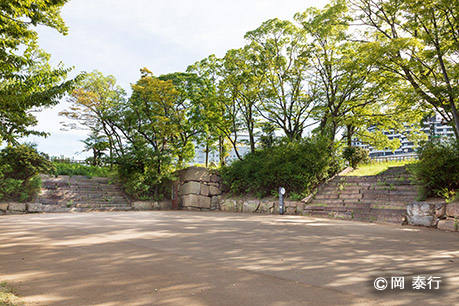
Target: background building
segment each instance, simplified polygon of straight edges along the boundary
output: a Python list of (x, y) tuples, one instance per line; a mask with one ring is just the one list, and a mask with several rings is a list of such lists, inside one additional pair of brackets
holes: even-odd
[[(383, 133), (388, 136), (389, 140), (392, 140), (396, 138), (400, 140), (401, 144), (399, 148), (393, 152), (390, 150), (376, 150), (371, 146), (363, 143), (358, 139), (353, 140), (353, 145), (356, 146), (362, 147), (370, 151), (370, 158), (391, 157), (398, 158), (402, 158), (416, 156), (416, 149), (413, 143), (406, 137), (407, 131), (401, 132), (393, 130), (385, 131)], [(454, 133), (453, 128), (442, 123), (442, 118), (438, 114), (424, 121), (422, 130), (429, 138), (436, 137), (453, 137)], [(372, 133), (376, 127), (372, 127), (368, 130)]]

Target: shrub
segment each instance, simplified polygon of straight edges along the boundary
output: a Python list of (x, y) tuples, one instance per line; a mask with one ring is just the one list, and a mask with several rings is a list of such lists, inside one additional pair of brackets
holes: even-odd
[(320, 182), (336, 172), (338, 167), (334, 163), (334, 158), (333, 151), (330, 147), (329, 142), (323, 139), (310, 138), (292, 143), (284, 143), (270, 147), (264, 148), (253, 153), (249, 153), (241, 160), (234, 161), (231, 165), (222, 168), (221, 171), (224, 183), (233, 193), (245, 193), (249, 192), (265, 196), (277, 191), (280, 186), (284, 187), (290, 195), (301, 194), (307, 194)]
[(350, 166), (355, 169), (362, 163), (367, 162), (369, 159), (369, 151), (363, 148), (359, 147), (346, 147), (343, 152), (343, 157), (348, 161)]
[(145, 200), (153, 199), (160, 200), (165, 196), (169, 196), (170, 192), (170, 183), (173, 178), (173, 168), (168, 160), (169, 156), (160, 156), (152, 151), (146, 149), (143, 151), (140, 150), (127, 152), (125, 155), (117, 159), (117, 169), (118, 175), (125, 189), (126, 193), (136, 199)]
[(0, 152), (0, 200), (29, 201), (33, 199), (40, 189), (41, 184), (41, 180), (38, 173), (52, 173), (55, 167), (41, 154), (36, 151), (33, 147), (26, 145), (20, 145), (13, 147), (7, 147)]
[(458, 142), (451, 140), (447, 141), (437, 139), (431, 140), (421, 145), (418, 151), (419, 158), (419, 162), (409, 167), (410, 171), (414, 173), (418, 181), (426, 188), (428, 195), (449, 193), (448, 191), (453, 192), (459, 188), (459, 146)]

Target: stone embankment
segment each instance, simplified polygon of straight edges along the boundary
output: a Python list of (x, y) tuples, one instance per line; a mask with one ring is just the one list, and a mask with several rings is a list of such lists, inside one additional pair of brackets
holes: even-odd
[[(222, 194), (222, 181), (219, 175), (205, 168), (191, 167), (178, 172), (178, 180), (173, 186), (172, 201), (168, 200), (160, 202), (146, 201), (137, 201), (130, 203), (120, 186), (106, 178), (90, 178), (78, 176), (43, 177), (43, 188), (35, 203), (0, 203), (0, 213), (57, 212), (109, 211), (118, 210), (168, 210), (173, 207), (185, 210), (239, 212), (273, 214), (279, 214), (279, 199), (272, 197), (261, 199), (237, 198)], [(407, 224), (437, 228), (450, 231), (459, 231), (459, 202), (447, 204), (442, 200), (416, 201), (418, 187), (404, 167), (393, 167), (379, 175), (358, 177), (350, 176), (337, 176), (317, 189), (314, 195), (302, 201), (285, 201), (285, 215), (306, 215), (372, 222), (382, 222), (400, 224)], [(176, 200), (176, 206), (172, 205)]]
[(321, 216), (363, 221), (382, 222), (401, 224), (406, 221), (407, 205), (412, 203), (416, 200), (418, 186), (413, 184), (411, 176), (404, 167), (393, 167), (379, 175), (373, 176), (338, 176), (333, 179), (319, 188), (316, 195), (306, 204), (304, 212), (307, 214)]
[(124, 193), (121, 186), (108, 178), (98, 177), (89, 178), (84, 176), (60, 176), (56, 177), (42, 175), (42, 188), (36, 200), (32, 203), (0, 203), (0, 212), (7, 213), (17, 213), (58, 212), (75, 212), (98, 211), (124, 211), (132, 209), (128, 199)]

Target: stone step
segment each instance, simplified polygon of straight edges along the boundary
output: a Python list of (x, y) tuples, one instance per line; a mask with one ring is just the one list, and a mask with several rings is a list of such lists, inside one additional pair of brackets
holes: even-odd
[(96, 207), (94, 208), (78, 208), (79, 211), (84, 212), (89, 212), (106, 211), (129, 211), (133, 209), (130, 207)]
[(108, 204), (102, 203), (78, 203), (73, 205), (78, 208), (88, 208), (105, 207), (132, 207), (126, 203), (112, 203)]
[(344, 201), (341, 199), (323, 199), (317, 200), (313, 199), (309, 204), (312, 205), (321, 205), (326, 206), (331, 205), (342, 206), (344, 205)]
[(373, 204), (380, 204), (385, 205), (383, 204), (400, 205), (405, 205), (409, 204), (413, 202), (413, 200), (396, 200), (392, 199), (388, 200), (382, 199), (362, 199), (358, 202), (362, 203)]
[(372, 200), (389, 201), (395, 201), (399, 202), (408, 201), (413, 201), (417, 198), (413, 195), (408, 196), (406, 195), (401, 195), (381, 194), (370, 194), (364, 193), (366, 194), (362, 194), (362, 201)]

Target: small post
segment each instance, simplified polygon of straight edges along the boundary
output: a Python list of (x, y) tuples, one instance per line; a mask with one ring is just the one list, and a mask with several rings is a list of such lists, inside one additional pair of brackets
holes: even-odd
[(284, 200), (285, 188), (281, 187), (279, 187), (279, 211), (282, 216), (284, 213)]

